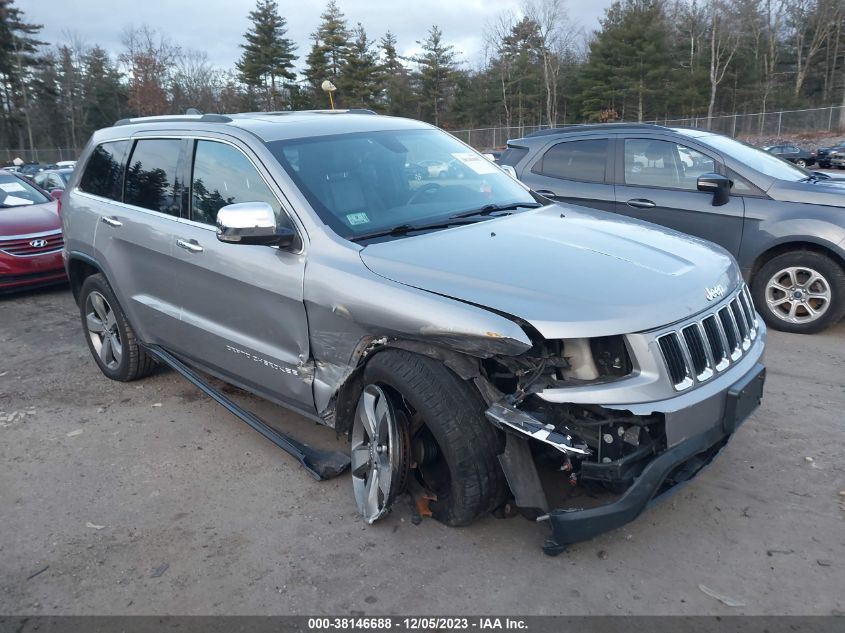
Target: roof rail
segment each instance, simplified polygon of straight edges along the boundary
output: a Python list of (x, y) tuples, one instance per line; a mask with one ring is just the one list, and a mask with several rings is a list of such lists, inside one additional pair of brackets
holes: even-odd
[(588, 124), (573, 125), (557, 128), (552, 128), (536, 131), (526, 135), (522, 138), (529, 138), (563, 133), (587, 131), (607, 131), (627, 129), (634, 129), (665, 130), (670, 129), (665, 126), (654, 124), (622, 122), (618, 123)]
[(203, 114), (201, 115), (189, 114), (187, 115), (166, 115), (120, 119), (113, 124), (114, 127), (135, 124), (159, 122), (183, 122), (187, 121), (217, 123), (227, 123), (233, 120), (230, 116), (215, 114)]

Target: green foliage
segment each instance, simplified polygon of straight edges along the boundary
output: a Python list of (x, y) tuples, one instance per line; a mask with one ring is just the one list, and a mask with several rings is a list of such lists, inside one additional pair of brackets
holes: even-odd
[(583, 69), (581, 83), (583, 115), (592, 120), (599, 120), (604, 112), (613, 111), (622, 119), (643, 120), (654, 114), (666, 113), (666, 95), (673, 64), (670, 26), (666, 18), (663, 0), (616, 0), (608, 10), (602, 24), (602, 29), (591, 42), (588, 62)]
[(420, 99), (420, 108), (423, 118), (439, 125), (452, 95), (457, 71), (457, 55), (453, 46), (445, 43), (443, 39), (443, 33), (436, 24), (429, 29), (427, 39), (416, 42), (422, 47), (422, 53), (411, 60), (418, 65), (418, 70), (414, 77)]
[[(313, 98), (316, 103), (327, 103), (327, 98), (323, 93), (321, 87), (323, 81), (329, 80), (337, 87), (339, 93), (342, 83), (342, 77), (347, 61), (351, 44), (350, 39), (350, 33), (344, 16), (335, 0), (330, 0), (321, 16), (321, 21), (316, 32), (312, 34), (313, 44), (306, 60), (306, 67), (303, 73), (312, 90)], [(346, 96), (336, 93), (336, 98), (341, 104)]]
[(344, 102), (347, 107), (371, 107), (376, 104), (384, 90), (383, 77), (383, 71), (378, 61), (377, 54), (374, 49), (374, 44), (368, 37), (362, 24), (359, 22), (353, 33), (354, 38), (347, 50), (343, 75), (340, 87)]
[(296, 48), (292, 40), (286, 37), (286, 19), (280, 15), (277, 3), (273, 0), (258, 0), (255, 9), (248, 14), (252, 25), (244, 36), (245, 43), (241, 45), (243, 52), (241, 59), (236, 64), (241, 80), (245, 85), (263, 89), (266, 94), (267, 104), (270, 109), (275, 109), (280, 96), (276, 80), (293, 81), (296, 76), (293, 70), (297, 57), (294, 53)]

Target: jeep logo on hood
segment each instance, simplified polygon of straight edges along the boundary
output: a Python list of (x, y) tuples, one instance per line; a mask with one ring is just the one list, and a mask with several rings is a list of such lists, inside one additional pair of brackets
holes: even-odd
[(720, 284), (713, 287), (709, 287), (705, 288), (705, 295), (707, 300), (711, 301), (724, 295), (726, 291), (724, 287)]

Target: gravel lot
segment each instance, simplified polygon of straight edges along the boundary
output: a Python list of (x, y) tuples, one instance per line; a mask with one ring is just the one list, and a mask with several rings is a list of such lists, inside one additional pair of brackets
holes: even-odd
[[(111, 383), (98, 372), (83, 341), (77, 309), (66, 287), (0, 297), (0, 588), (0, 613), (16, 614), (590, 614), (843, 614), (845, 608), (845, 375), (845, 323), (812, 338), (771, 332), (768, 356), (769, 378), (764, 405), (741, 429), (719, 459), (688, 486), (628, 526), (549, 559), (540, 552), (544, 529), (523, 519), (486, 519), (466, 529), (448, 529), (429, 519), (414, 527), (404, 500), (386, 520), (369, 527), (356, 516), (348, 475), (319, 484), (283, 453), (172, 372), (162, 371), (141, 383)], [(342, 447), (331, 431), (243, 394), (237, 396), (266, 419), (320, 447)], [(732, 608), (701, 591), (699, 584), (746, 605)]]

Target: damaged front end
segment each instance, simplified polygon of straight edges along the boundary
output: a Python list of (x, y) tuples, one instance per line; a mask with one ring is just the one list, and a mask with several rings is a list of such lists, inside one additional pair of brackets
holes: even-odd
[[(570, 544), (587, 539), (630, 522), (660, 495), (691, 478), (717, 455), (738, 425), (759, 405), (765, 373), (761, 364), (765, 335), (764, 326), (756, 321), (745, 330), (746, 340), (736, 342), (741, 352), (731, 363), (682, 394), (673, 386), (659, 342), (669, 330), (634, 335), (541, 342), (519, 357), (495, 357), (484, 362), (487, 378), (505, 395), (486, 409), (486, 418), (504, 434), (505, 442), (499, 460), (521, 514), (550, 524), (551, 532), (543, 548), (548, 555), (558, 554)], [(712, 351), (705, 350), (706, 361), (714, 367), (719, 364)], [(685, 359), (690, 362), (690, 352), (684, 347)]]

